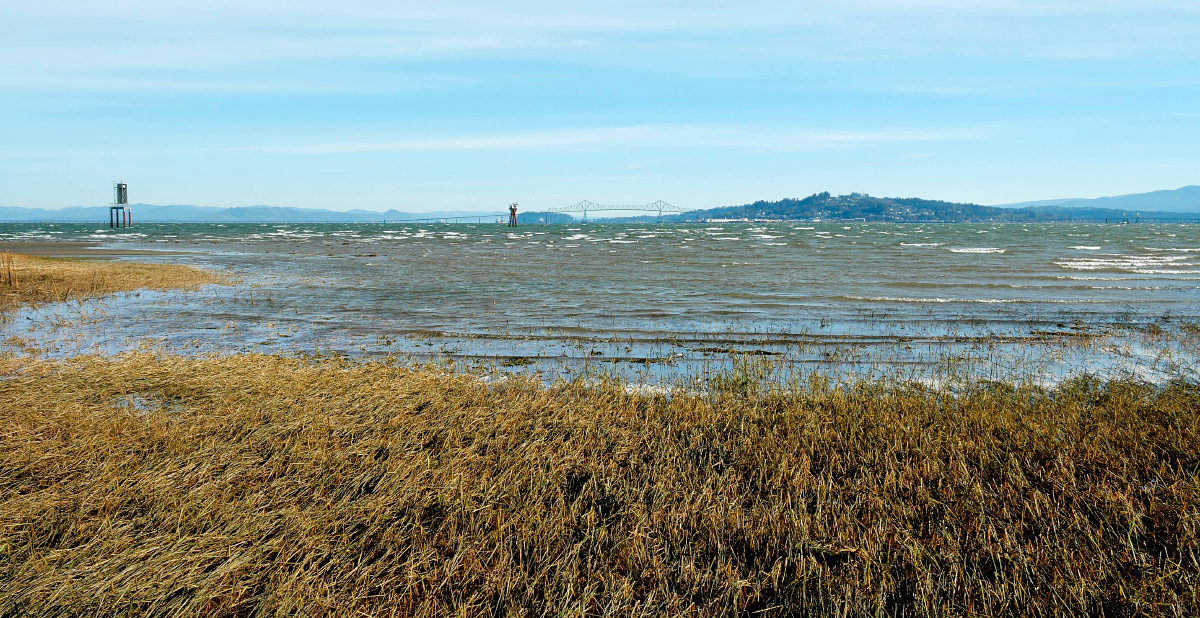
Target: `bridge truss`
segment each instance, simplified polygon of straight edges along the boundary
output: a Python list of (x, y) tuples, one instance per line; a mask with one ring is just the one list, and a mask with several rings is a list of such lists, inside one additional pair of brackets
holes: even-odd
[(553, 213), (582, 213), (585, 221), (589, 211), (630, 211), (648, 213), (656, 212), (660, 218), (664, 213), (671, 214), (682, 214), (689, 211), (660, 200), (649, 204), (641, 205), (610, 205), (598, 204), (585, 200), (569, 206), (549, 210)]

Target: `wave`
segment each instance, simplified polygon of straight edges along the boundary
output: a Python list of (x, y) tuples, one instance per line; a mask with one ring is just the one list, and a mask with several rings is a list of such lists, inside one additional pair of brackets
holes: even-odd
[(1092, 257), (1054, 261), (1055, 265), (1072, 270), (1128, 270), (1136, 272), (1141, 269), (1165, 266), (1190, 266), (1185, 262), (1193, 257), (1189, 255), (1111, 255), (1107, 257)]
[(980, 254), (1000, 254), (1007, 253), (1005, 249), (990, 247), (981, 247), (977, 248), (971, 247), (965, 248), (950, 248), (949, 251), (955, 253)]
[[(922, 297), (893, 297), (881, 296), (875, 297), (853, 296), (845, 296), (844, 299), (872, 302), (928, 303), (935, 303), (939, 304), (952, 303), (991, 304), (1090, 304), (1101, 303), (1106, 301), (1075, 299), (1010, 299), (966, 298)], [(1123, 302), (1151, 302), (1138, 300), (1124, 300)]]

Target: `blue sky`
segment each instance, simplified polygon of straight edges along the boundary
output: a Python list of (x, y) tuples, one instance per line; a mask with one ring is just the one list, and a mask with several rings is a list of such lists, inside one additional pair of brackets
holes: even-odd
[(553, 208), (586, 199), (601, 203), (646, 203), (661, 199), (686, 208), (702, 208), (825, 191), (991, 203), (1131, 193), (1200, 183), (1200, 0), (1083, 1), (1079, 0), (846, 0), (842, 2), (579, 2), (190, 1), (186, 2), (6, 0), (0, 14), (0, 205), (52, 208), (106, 203), (113, 179), (129, 181), (133, 202), (227, 206), (259, 204), (370, 210), (498, 210), (515, 200), (525, 209)]

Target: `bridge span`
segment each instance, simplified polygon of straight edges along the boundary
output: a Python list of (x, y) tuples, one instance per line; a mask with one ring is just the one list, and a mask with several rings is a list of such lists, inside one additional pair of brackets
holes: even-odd
[(627, 211), (649, 213), (656, 213), (660, 218), (664, 213), (671, 214), (682, 214), (689, 211), (660, 200), (649, 204), (639, 205), (611, 205), (599, 204), (585, 200), (569, 206), (550, 210), (547, 212), (569, 214), (582, 213), (583, 220), (587, 220), (588, 211), (598, 211), (602, 212), (615, 211)]

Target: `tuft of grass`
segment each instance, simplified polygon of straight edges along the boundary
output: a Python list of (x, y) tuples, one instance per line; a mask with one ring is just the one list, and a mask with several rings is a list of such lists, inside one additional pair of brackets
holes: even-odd
[(751, 362), (702, 393), (638, 394), (614, 382), (549, 386), (515, 378), (489, 384), (471, 376), (335, 358), (302, 360), (260, 355), (201, 358), (137, 354), (64, 360), (0, 359), (0, 615), (272, 616), (277, 615), (967, 615), (1200, 615), (1200, 386), (1180, 381), (1162, 387), (1081, 378), (1053, 390), (989, 383), (955, 392), (878, 382), (846, 386), (816, 379), (793, 390), (751, 388), (758, 366)]
[(37, 257), (7, 253), (0, 255), (0, 313), (22, 306), (98, 297), (138, 289), (189, 289), (212, 283), (224, 282), (220, 276), (194, 267), (177, 265)]

